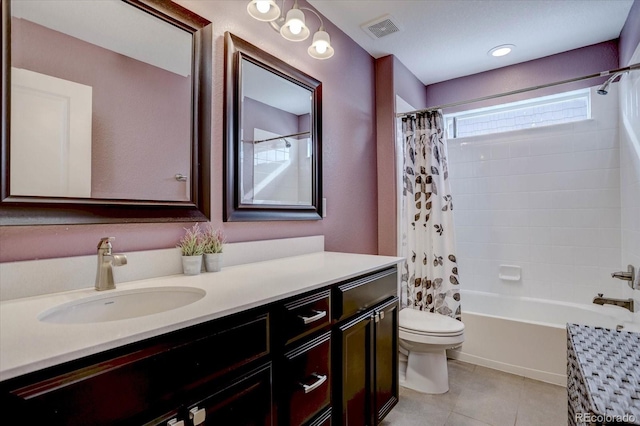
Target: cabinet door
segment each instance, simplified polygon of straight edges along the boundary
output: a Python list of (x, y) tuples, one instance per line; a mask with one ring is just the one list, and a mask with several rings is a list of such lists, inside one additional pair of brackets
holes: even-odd
[(283, 395), (282, 406), (282, 424), (292, 426), (299, 426), (304, 424), (323, 409), (329, 406), (331, 399), (331, 374), (330, 370), (331, 364), (331, 333), (327, 332), (299, 346), (285, 354), (282, 372)]
[(227, 386), (201, 401), (189, 407), (188, 411), (189, 421), (185, 424), (196, 426), (219, 426), (223, 425), (246, 426), (269, 426), (273, 425), (271, 370), (271, 363), (239, 377)]
[(375, 329), (374, 361), (375, 367), (375, 380), (374, 413), (378, 425), (388, 413), (398, 403), (398, 320), (399, 308), (398, 297), (395, 298), (376, 308), (374, 317)]
[(373, 425), (371, 385), (373, 373), (372, 368), (373, 318), (373, 311), (368, 311), (337, 327), (334, 341), (336, 350), (334, 359), (340, 360), (334, 375), (336, 396), (333, 401), (336, 406), (335, 420), (338, 425), (351, 426), (369, 426)]

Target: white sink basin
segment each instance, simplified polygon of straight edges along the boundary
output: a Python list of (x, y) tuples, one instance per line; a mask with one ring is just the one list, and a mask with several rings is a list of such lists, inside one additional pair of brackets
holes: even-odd
[(41, 313), (37, 318), (41, 321), (51, 323), (74, 324), (94, 323), (120, 320), (141, 317), (167, 311), (188, 305), (202, 299), (206, 294), (205, 290), (189, 287), (156, 287), (119, 291), (109, 291), (56, 306)]

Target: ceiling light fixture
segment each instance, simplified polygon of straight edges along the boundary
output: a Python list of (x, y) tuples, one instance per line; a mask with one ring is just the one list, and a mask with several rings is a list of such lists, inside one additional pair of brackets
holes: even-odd
[[(286, 13), (286, 17), (282, 15), (281, 9), (277, 5), (275, 0), (251, 0), (247, 6), (248, 13), (254, 18), (260, 21), (269, 22), (272, 28), (280, 33), (285, 39), (296, 42), (305, 40), (310, 36), (310, 31), (305, 22), (305, 16), (302, 10), (306, 10), (316, 15), (320, 22), (320, 28), (314, 33), (312, 45), (307, 49), (309, 55), (316, 59), (328, 59), (334, 55), (334, 50), (330, 43), (330, 36), (326, 31), (322, 19), (318, 13), (311, 9), (306, 7), (300, 8), (298, 5), (298, 0), (295, 0), (291, 9)], [(282, 11), (284, 7), (285, 0), (282, 0)]]
[(280, 17), (280, 9), (276, 4), (275, 0), (252, 0), (247, 6), (247, 10), (250, 15), (254, 18), (260, 21), (267, 22), (275, 20)]
[(498, 46), (497, 46), (488, 51), (488, 55), (494, 56), (495, 57), (499, 57), (504, 56), (510, 53), (515, 47), (515, 45), (511, 44), (506, 44)]
[(280, 34), (286, 39), (292, 41), (302, 41), (307, 39), (310, 35), (310, 31), (305, 23), (305, 15), (299, 8), (296, 0), (292, 9), (287, 12), (285, 22), (280, 29)]

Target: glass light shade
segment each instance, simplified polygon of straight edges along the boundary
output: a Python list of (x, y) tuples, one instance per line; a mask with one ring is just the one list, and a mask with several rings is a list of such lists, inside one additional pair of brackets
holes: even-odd
[(305, 17), (303, 12), (300, 9), (294, 8), (287, 12), (285, 24), (280, 28), (280, 34), (286, 39), (292, 41), (302, 41), (308, 38), (311, 33), (305, 24)]
[(330, 44), (330, 37), (328, 33), (322, 29), (321, 29), (314, 34), (312, 45), (308, 48), (308, 52), (311, 57), (318, 59), (328, 59), (334, 55), (334, 50)]
[(247, 6), (247, 10), (250, 15), (255, 19), (265, 22), (273, 21), (280, 17), (280, 9), (275, 2), (275, 0), (251, 0)]

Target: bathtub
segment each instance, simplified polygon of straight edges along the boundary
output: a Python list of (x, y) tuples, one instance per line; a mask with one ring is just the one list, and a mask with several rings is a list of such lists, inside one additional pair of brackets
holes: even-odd
[(539, 299), (507, 296), (475, 291), (463, 290), (461, 295), (462, 309), (462, 320), (465, 325), (465, 341), (461, 348), (448, 351), (448, 356), (466, 362), (491, 368), (558, 385), (566, 386), (566, 322), (614, 328), (621, 325), (625, 331), (640, 332), (640, 313), (633, 314), (622, 308), (611, 306), (585, 305)]

